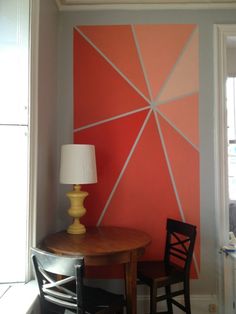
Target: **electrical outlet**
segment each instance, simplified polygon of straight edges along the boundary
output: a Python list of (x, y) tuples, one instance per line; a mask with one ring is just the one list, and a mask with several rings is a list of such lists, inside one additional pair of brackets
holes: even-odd
[(209, 304), (209, 312), (212, 313), (216, 313), (216, 304)]

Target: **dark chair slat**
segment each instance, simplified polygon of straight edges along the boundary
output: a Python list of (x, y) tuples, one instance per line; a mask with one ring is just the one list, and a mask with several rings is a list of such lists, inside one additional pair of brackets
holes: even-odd
[(186, 261), (186, 257), (184, 257), (180, 255), (173, 252), (170, 252), (170, 255), (175, 257), (181, 260)]

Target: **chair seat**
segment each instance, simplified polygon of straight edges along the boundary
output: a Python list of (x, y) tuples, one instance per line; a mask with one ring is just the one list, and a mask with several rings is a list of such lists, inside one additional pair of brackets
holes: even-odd
[(171, 265), (167, 267), (164, 262), (165, 261), (140, 261), (142, 262), (138, 262), (138, 268), (137, 270), (138, 274), (138, 278), (142, 281), (146, 282), (147, 284), (152, 285), (154, 281), (157, 287), (162, 287), (166, 286), (183, 281), (184, 276), (184, 272), (180, 269), (179, 270), (177, 265)]
[(124, 296), (119, 294), (112, 293), (103, 289), (99, 288), (90, 287), (84, 286), (84, 304), (85, 310), (89, 312), (90, 313), (97, 313), (98, 310), (104, 308), (104, 310), (108, 306), (109, 306), (115, 311), (119, 311), (125, 304)]
[[(84, 308), (86, 312), (91, 314), (100, 313), (113, 313), (117, 312), (122, 311), (122, 308), (125, 304), (124, 296), (119, 294), (112, 293), (103, 289), (94, 287), (84, 286), (83, 289), (84, 297), (83, 302), (84, 300)], [(56, 313), (61, 314), (65, 312), (65, 309), (61, 308), (62, 307), (48, 302), (48, 309), (49, 309), (48, 313)], [(75, 282), (65, 286), (72, 291), (76, 291)], [(75, 313), (77, 312), (75, 310), (69, 309), (70, 312)]]

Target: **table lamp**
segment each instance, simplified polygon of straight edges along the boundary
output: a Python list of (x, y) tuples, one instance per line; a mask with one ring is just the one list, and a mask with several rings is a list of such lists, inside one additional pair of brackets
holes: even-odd
[(87, 184), (96, 183), (97, 181), (96, 161), (95, 156), (95, 148), (93, 145), (81, 144), (65, 144), (67, 145), (62, 145), (61, 150), (60, 178), (60, 183), (65, 184), (73, 184), (73, 191), (69, 192), (66, 194), (70, 201), (70, 206), (68, 213), (73, 219), (73, 223), (68, 227), (67, 232), (71, 234), (82, 234), (86, 232), (86, 229), (84, 225), (80, 223), (80, 218), (85, 215), (86, 211), (83, 205), (84, 200), (88, 193), (81, 190), (81, 184)]

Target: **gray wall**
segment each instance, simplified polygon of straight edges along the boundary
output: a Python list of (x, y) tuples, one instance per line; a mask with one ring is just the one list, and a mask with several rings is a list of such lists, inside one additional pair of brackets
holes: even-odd
[(53, 0), (40, 0), (39, 57), (39, 76), (38, 119), (39, 128), (38, 133), (38, 171), (37, 216), (37, 241), (41, 240), (45, 235), (57, 229), (61, 229), (67, 226), (68, 220), (66, 210), (69, 205), (64, 192), (69, 188), (58, 184), (58, 166), (61, 144), (72, 142), (73, 109), (72, 40), (73, 26), (77, 24), (95, 24), (168, 23), (194, 23), (199, 24), (200, 38), (200, 140), (201, 162), (201, 272), (199, 280), (192, 280), (192, 293), (199, 294), (216, 294), (217, 288), (217, 270), (216, 261), (218, 257), (218, 250), (216, 242), (215, 202), (214, 185), (214, 81), (213, 65), (214, 61), (213, 44), (213, 24), (236, 24), (236, 10), (205, 10), (193, 11), (181, 10), (173, 11), (169, 10), (119, 11), (104, 11), (58, 12)]
[[(168, 10), (154, 10), (134, 11), (130, 10), (106, 11), (98, 10), (100, 11), (60, 12), (59, 21), (58, 64), (58, 145), (72, 142), (73, 106), (73, 97), (72, 90), (73, 86), (72, 63), (72, 38), (74, 25), (118, 24), (159, 23), (194, 23), (199, 24), (200, 44), (200, 141), (201, 163), (201, 274), (199, 280), (192, 280), (192, 293), (199, 294), (217, 294), (217, 266), (216, 261), (219, 255), (216, 240), (215, 200), (214, 187), (215, 178), (214, 169), (214, 82), (213, 64), (214, 62), (213, 51), (213, 24), (236, 23), (236, 10), (202, 10), (196, 11), (178, 10), (174, 11)], [(58, 226), (65, 227), (65, 208), (66, 204), (64, 191), (61, 186), (59, 189), (59, 211), (57, 214)]]
[(57, 108), (57, 53), (58, 11), (54, 0), (40, 0), (39, 25), (39, 38), (38, 89), (38, 171), (37, 194), (37, 210), (36, 241), (39, 242), (47, 234), (55, 230), (57, 202), (57, 191), (58, 185), (57, 172), (57, 117), (58, 113)]

